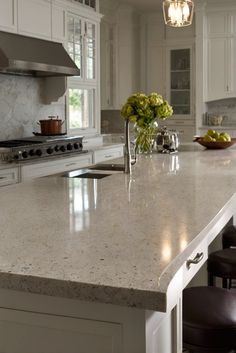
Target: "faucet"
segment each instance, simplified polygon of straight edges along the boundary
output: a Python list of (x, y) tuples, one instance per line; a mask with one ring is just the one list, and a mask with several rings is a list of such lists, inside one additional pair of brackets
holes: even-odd
[(132, 174), (132, 170), (131, 166), (135, 164), (136, 162), (136, 146), (135, 149), (135, 158), (133, 161), (131, 157), (130, 145), (130, 141), (129, 126), (130, 123), (128, 119), (126, 119), (125, 122), (125, 137), (124, 156), (124, 173), (128, 174)]

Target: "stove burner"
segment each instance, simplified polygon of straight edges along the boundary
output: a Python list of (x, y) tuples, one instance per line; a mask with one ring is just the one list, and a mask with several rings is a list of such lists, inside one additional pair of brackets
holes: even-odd
[(45, 138), (41, 137), (40, 139), (35, 137), (4, 141), (0, 141), (0, 158), (5, 161), (9, 162), (16, 161), (23, 161), (31, 159), (35, 159), (65, 154), (78, 153), (83, 153), (88, 151), (83, 151), (83, 145), (82, 143), (83, 137), (79, 136), (73, 137), (55, 137), (53, 138), (49, 137)]

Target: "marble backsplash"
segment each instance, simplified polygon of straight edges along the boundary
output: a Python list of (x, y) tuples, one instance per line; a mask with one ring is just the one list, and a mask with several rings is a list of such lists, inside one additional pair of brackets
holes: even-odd
[(111, 133), (117, 134), (124, 133), (124, 121), (120, 114), (120, 110), (102, 110), (101, 113), (101, 133), (104, 134), (113, 134)]
[(12, 139), (33, 136), (32, 131), (39, 132), (39, 127), (37, 123), (40, 119), (44, 119), (51, 115), (57, 115), (64, 120), (65, 118), (65, 106), (63, 97), (57, 103), (47, 104), (43, 102), (42, 96), (44, 88), (44, 83), (42, 78), (37, 78), (21, 76), (6, 75), (0, 74), (0, 140)]
[(208, 102), (207, 105), (207, 112), (209, 116), (216, 115), (221, 115), (223, 116), (223, 120), (222, 125), (227, 126), (236, 126), (236, 98), (227, 98), (229, 99), (225, 99), (216, 101)]

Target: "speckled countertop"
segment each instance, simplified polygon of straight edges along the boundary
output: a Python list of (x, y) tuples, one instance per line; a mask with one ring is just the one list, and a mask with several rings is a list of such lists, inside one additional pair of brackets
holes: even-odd
[(148, 156), (140, 156), (131, 177), (122, 173), (117, 173), (100, 180), (53, 177), (38, 179), (32, 182), (7, 187), (0, 190), (1, 207), (0, 218), (0, 287), (34, 293), (99, 302), (158, 310), (163, 309), (167, 287), (172, 277), (196, 246), (200, 232), (209, 224), (231, 198), (236, 190), (236, 151), (232, 149), (218, 151), (206, 151), (201, 149), (191, 152), (185, 151), (170, 155), (155, 154)]

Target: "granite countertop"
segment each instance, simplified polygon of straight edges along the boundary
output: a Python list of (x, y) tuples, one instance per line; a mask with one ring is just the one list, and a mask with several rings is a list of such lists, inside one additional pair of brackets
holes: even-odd
[(236, 153), (233, 149), (210, 151), (201, 149), (193, 151), (185, 151), (170, 155), (158, 154), (140, 156), (131, 177), (120, 172), (100, 180), (53, 177), (38, 179), (32, 182), (10, 186), (0, 190), (1, 207), (0, 220), (0, 287), (34, 293), (135, 307), (156, 310), (163, 309), (167, 288), (173, 276), (191, 253), (200, 239), (199, 234), (211, 222), (233, 196), (236, 188)]

